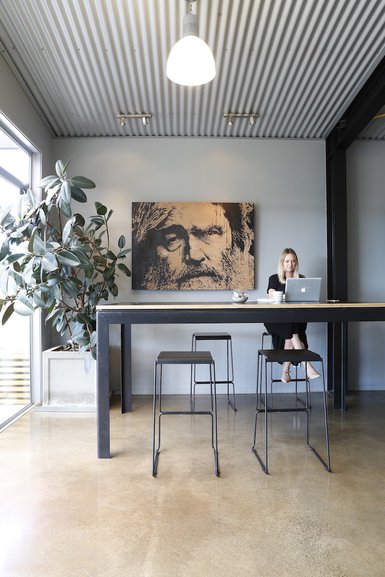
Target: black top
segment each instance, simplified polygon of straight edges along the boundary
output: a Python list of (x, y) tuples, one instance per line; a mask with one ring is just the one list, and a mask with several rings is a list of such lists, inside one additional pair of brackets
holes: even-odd
[[(287, 283), (281, 283), (279, 280), (278, 274), (274, 274), (269, 277), (267, 292), (271, 289), (278, 291), (283, 291), (285, 294), (286, 284)], [(300, 274), (299, 277), (301, 278), (305, 278), (304, 275)]]
[[(285, 340), (292, 338), (293, 334), (298, 334), (300, 339), (306, 348), (308, 347), (306, 332), (307, 323), (265, 323), (265, 327), (272, 337), (273, 349), (283, 349), (285, 344)], [(267, 292), (271, 289), (285, 292), (286, 287), (286, 283), (281, 283), (279, 280), (278, 274), (274, 274), (269, 277)], [(304, 275), (300, 275), (301, 278), (304, 278)]]

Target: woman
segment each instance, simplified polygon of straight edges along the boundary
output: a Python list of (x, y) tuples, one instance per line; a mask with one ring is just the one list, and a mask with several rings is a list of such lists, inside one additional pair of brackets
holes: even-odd
[[(307, 323), (266, 323), (265, 327), (272, 337), (273, 349), (297, 349), (308, 348), (306, 333)], [(267, 291), (272, 300), (275, 291), (281, 291), (285, 292), (287, 278), (299, 278), (305, 276), (299, 274), (299, 265), (297, 255), (293, 249), (289, 248), (285, 248), (280, 255), (278, 265), (278, 273), (270, 276)], [(281, 380), (285, 383), (290, 382), (290, 362), (284, 362), (283, 367)], [(311, 363), (307, 363), (307, 374), (310, 379), (314, 379), (321, 376), (314, 368)]]

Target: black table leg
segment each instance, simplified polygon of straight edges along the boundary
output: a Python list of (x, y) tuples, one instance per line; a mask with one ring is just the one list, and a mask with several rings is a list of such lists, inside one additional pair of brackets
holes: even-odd
[(97, 446), (99, 458), (110, 458), (110, 422), (109, 385), (109, 322), (98, 322), (97, 325)]
[(131, 412), (132, 410), (132, 395), (131, 364), (131, 324), (125, 323), (121, 325), (121, 409), (122, 413)]
[(334, 395), (334, 409), (344, 410), (346, 406), (345, 394), (347, 389), (347, 365), (348, 361), (347, 348), (347, 322), (329, 323), (328, 330), (328, 390), (332, 390)]

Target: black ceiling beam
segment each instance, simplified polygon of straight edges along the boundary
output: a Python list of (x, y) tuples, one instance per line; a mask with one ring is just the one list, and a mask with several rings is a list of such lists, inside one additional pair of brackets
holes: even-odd
[(326, 140), (326, 153), (329, 157), (336, 149), (346, 150), (361, 133), (362, 131), (385, 104), (385, 57), (384, 57), (363, 86), (350, 105), (331, 131)]

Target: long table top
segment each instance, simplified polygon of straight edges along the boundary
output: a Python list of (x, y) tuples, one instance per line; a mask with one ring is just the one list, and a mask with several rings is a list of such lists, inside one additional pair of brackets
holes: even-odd
[[(106, 304), (97, 305), (97, 317), (111, 323), (128, 322), (136, 323), (167, 322), (212, 322), (244, 322), (248, 323), (257, 322), (291, 321), (295, 317), (296, 321), (321, 322), (378, 321), (385, 320), (385, 302), (368, 303), (354, 302), (289, 303), (272, 303), (249, 301), (245, 303), (221, 302), (181, 302), (164, 301), (160, 302), (134, 302)], [(218, 321), (220, 312), (224, 314), (223, 320)]]
[(237, 303), (229, 301), (198, 302), (194, 301), (192, 302), (187, 301), (177, 302), (164, 301), (154, 302), (136, 301), (124, 303), (107, 303), (97, 305), (96, 309), (101, 311), (118, 309), (127, 310), (140, 308), (145, 309), (183, 309), (188, 308), (197, 309), (212, 309), (234, 307), (243, 309), (268, 308), (307, 308), (332, 309), (346, 308), (350, 309), (361, 308), (385, 308), (385, 302), (344, 302), (328, 301), (316, 303), (314, 302), (306, 303), (302, 302), (288, 303), (272, 303), (260, 302), (251, 300), (244, 303)]

